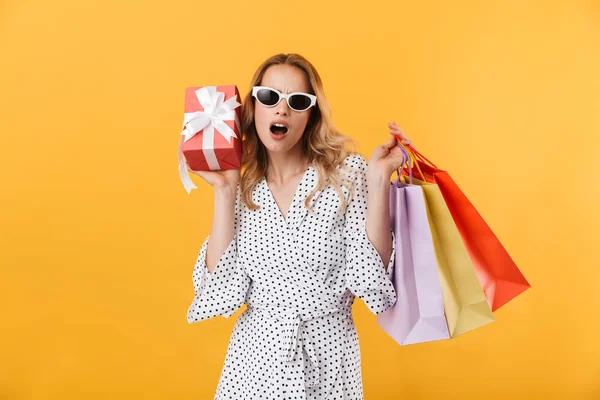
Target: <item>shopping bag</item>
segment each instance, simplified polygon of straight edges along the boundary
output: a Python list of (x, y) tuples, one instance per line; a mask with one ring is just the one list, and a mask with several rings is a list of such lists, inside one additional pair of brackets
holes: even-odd
[(466, 196), (446, 171), (438, 168), (430, 161), (412, 147), (408, 150), (413, 154), (422, 174), (415, 172), (415, 176), (428, 182), (437, 184), (446, 204), (459, 231), (470, 257), (473, 262), (477, 276), (492, 310), (496, 310), (529, 288), (530, 285), (499, 240)]
[(472, 262), (438, 186), (433, 184), (413, 179), (413, 183), (422, 187), (426, 202), (429, 219), (438, 265), (446, 316), (451, 337), (455, 337), (485, 325), (494, 321), (494, 317), (478, 279)]
[[(444, 304), (433, 240), (430, 229), (423, 191), (420, 186), (400, 182), (401, 172), (400, 170), (396, 182), (390, 182), (390, 220), (395, 236), (396, 248), (392, 280), (397, 296), (397, 301), (391, 308), (377, 315), (377, 324), (400, 345), (406, 345), (446, 339), (450, 338), (444, 311)], [(405, 161), (409, 161), (407, 153), (403, 150)]]

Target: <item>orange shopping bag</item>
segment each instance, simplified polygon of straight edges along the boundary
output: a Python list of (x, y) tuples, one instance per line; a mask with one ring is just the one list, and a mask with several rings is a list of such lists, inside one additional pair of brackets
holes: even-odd
[(473, 263), (479, 280), (492, 311), (496, 310), (529, 288), (529, 284), (499, 240), (463, 192), (446, 171), (438, 168), (415, 149), (409, 145), (410, 150), (417, 160), (417, 164), (423, 174), (413, 171), (414, 176), (428, 182), (437, 184), (449, 209), (453, 219), (458, 229)]

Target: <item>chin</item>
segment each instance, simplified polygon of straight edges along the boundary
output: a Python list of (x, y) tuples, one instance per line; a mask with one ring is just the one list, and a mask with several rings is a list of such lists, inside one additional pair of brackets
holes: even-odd
[(290, 146), (286, 143), (287, 144), (281, 143), (277, 143), (269, 142), (269, 143), (266, 147), (268, 151), (275, 153), (284, 152), (291, 150), (294, 146)]

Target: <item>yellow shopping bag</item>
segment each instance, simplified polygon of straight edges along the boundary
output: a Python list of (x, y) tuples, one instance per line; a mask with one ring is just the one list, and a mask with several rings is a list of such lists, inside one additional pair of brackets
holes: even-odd
[(451, 337), (455, 337), (485, 325), (495, 320), (490, 307), (477, 276), (473, 264), (439, 188), (436, 184), (428, 183), (413, 178), (413, 183), (422, 187), (426, 199), (428, 214), (438, 265), (446, 316)]

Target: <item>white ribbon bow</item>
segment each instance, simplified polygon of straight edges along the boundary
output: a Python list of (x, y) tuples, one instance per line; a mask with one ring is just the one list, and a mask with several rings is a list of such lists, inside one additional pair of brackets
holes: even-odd
[(242, 105), (236, 101), (236, 97), (232, 97), (224, 102), (224, 93), (218, 92), (216, 86), (204, 86), (195, 91), (196, 96), (205, 111), (200, 111), (184, 113), (184, 120), (181, 133), (181, 139), (179, 143), (179, 172), (180, 178), (188, 194), (194, 189), (197, 188), (190, 178), (187, 169), (182, 147), (183, 143), (195, 136), (198, 132), (204, 131), (202, 139), (202, 149), (208, 165), (211, 170), (220, 170), (220, 165), (214, 151), (215, 133), (215, 128), (230, 144), (233, 137), (237, 138), (235, 131), (228, 126), (224, 121), (234, 121), (240, 133), (240, 122), (234, 109)]

